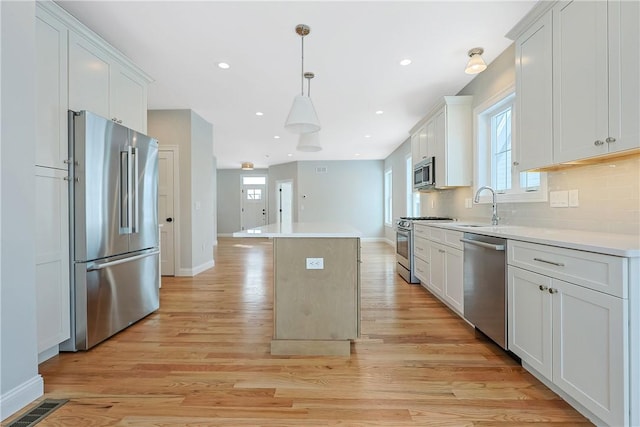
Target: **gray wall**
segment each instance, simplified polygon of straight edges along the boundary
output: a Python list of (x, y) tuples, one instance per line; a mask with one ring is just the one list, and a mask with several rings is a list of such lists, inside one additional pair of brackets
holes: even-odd
[[(406, 163), (406, 157), (411, 155), (411, 141), (410, 138), (403, 143), (388, 157), (384, 160), (384, 170), (392, 169), (392, 213), (394, 220), (402, 216), (407, 216), (407, 208), (406, 197), (407, 191), (406, 176), (407, 172)], [(385, 225), (384, 229), (385, 235), (385, 239), (395, 245), (395, 231), (394, 227)]]
[(213, 142), (213, 128), (211, 124), (191, 110), (191, 197), (192, 201), (191, 208), (192, 266), (200, 266), (205, 265), (213, 259), (213, 246), (216, 239), (215, 228), (216, 221), (215, 216), (214, 195), (216, 191), (215, 182), (216, 171), (214, 167)]
[(43, 394), (43, 381), (38, 373), (37, 358), (36, 296), (35, 289), (35, 202), (34, 197), (35, 181), (34, 174), (35, 152), (35, 27), (34, 23), (35, 5), (32, 1), (14, 2), (1, 1), (0, 6), (0, 64), (0, 118), (2, 124), (0, 134), (0, 332), (0, 419), (4, 419)]
[[(336, 222), (349, 224), (362, 232), (362, 237), (375, 238), (380, 238), (384, 237), (383, 216), (383, 173), (384, 162), (380, 160), (360, 160), (356, 161), (304, 161), (298, 162), (298, 185), (297, 190), (294, 194), (298, 201), (298, 222)], [(315, 168), (326, 168), (327, 173), (318, 173)]]
[[(241, 176), (262, 175), (268, 175), (268, 169), (257, 169), (250, 171), (244, 171), (240, 169), (219, 169), (217, 172), (217, 229), (218, 235), (229, 235), (234, 232), (239, 231), (241, 226)], [(270, 194), (267, 194), (267, 203), (270, 204)], [(270, 222), (268, 218), (267, 222)]]
[(212, 125), (190, 110), (149, 110), (148, 115), (148, 133), (159, 140), (159, 145), (173, 145), (179, 147), (180, 213), (176, 216), (180, 232), (180, 241), (176, 248), (180, 251), (180, 265), (176, 267), (176, 275), (190, 276), (213, 264), (213, 251), (215, 223), (215, 208), (214, 203), (215, 187)]
[[(293, 183), (293, 217), (295, 222), (336, 222), (349, 224), (362, 232), (363, 237), (372, 238), (384, 238), (383, 215), (383, 170), (384, 162), (380, 160), (361, 160), (357, 161), (301, 161), (272, 166), (267, 170), (242, 171), (238, 170), (218, 170), (218, 233), (223, 236), (240, 230), (240, 175), (268, 175), (268, 223), (276, 222), (276, 207), (275, 194), (277, 181), (291, 179)], [(316, 167), (326, 167), (327, 173), (316, 173)]]

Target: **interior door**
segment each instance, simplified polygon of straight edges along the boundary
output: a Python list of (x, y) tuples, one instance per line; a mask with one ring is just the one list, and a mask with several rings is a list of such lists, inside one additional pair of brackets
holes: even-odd
[(175, 275), (175, 253), (174, 226), (175, 222), (174, 201), (174, 176), (175, 172), (174, 157), (174, 152), (167, 150), (160, 150), (158, 157), (158, 219), (160, 226), (160, 241), (161, 251), (160, 262), (162, 275), (171, 276)]
[(293, 183), (289, 181), (278, 182), (278, 203), (277, 210), (278, 222), (284, 224), (292, 224), (292, 189)]
[(262, 226), (267, 224), (266, 199), (266, 176), (243, 176), (241, 194), (242, 199), (241, 208), (241, 229), (243, 230)]

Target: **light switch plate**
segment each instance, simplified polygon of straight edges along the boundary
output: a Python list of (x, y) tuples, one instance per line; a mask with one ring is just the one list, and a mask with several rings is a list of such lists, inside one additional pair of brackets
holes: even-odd
[(318, 269), (319, 270), (324, 269), (324, 259), (322, 258), (306, 258), (306, 269), (310, 270), (314, 269)]
[(570, 207), (579, 207), (579, 192), (578, 188), (573, 190), (569, 190), (568, 200), (569, 206)]
[(472, 208), (473, 204), (472, 206), (472, 199), (470, 198), (465, 198), (465, 208)]
[(549, 199), (551, 207), (564, 208), (569, 206), (568, 199), (568, 191), (552, 191), (548, 194), (550, 195)]

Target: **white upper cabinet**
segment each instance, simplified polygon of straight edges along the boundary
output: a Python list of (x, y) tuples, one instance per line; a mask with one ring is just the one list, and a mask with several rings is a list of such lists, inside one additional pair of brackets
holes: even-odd
[(432, 111), (411, 130), (412, 152), (414, 165), (428, 157), (435, 157), (435, 186), (438, 188), (470, 186), (472, 178), (472, 129), (471, 96), (445, 96), (441, 102), (436, 105)]
[(640, 54), (640, 2), (612, 0), (606, 1), (575, 1), (542, 2), (509, 34), (516, 37), (516, 90), (518, 111), (519, 169), (524, 170), (612, 154), (640, 148)]
[(69, 109), (76, 111), (87, 110), (106, 118), (110, 118), (110, 79), (111, 69), (109, 57), (90, 42), (74, 32), (70, 32), (69, 37)]
[(573, 1), (559, 4), (553, 9), (554, 31), (553, 49), (554, 53), (554, 131), (555, 135), (554, 148), (554, 159), (557, 163), (608, 153), (606, 140), (609, 136), (608, 123), (608, 75), (607, 34), (607, 2), (587, 2)]
[(517, 108), (516, 121), (518, 129), (517, 165), (519, 169), (524, 170), (541, 167), (553, 164), (553, 131), (552, 104), (552, 52), (550, 48), (552, 44), (552, 20), (550, 10), (545, 15), (524, 33), (515, 43), (516, 58), (515, 62), (516, 70), (516, 100)]
[(63, 24), (46, 12), (38, 9), (36, 20), (36, 157), (35, 165), (67, 170), (66, 160), (68, 156), (67, 124), (66, 126), (68, 89), (67, 85), (67, 29)]
[(146, 134), (147, 83), (144, 79), (132, 72), (93, 42), (78, 34), (70, 31), (69, 40), (69, 108), (75, 111), (87, 110)]

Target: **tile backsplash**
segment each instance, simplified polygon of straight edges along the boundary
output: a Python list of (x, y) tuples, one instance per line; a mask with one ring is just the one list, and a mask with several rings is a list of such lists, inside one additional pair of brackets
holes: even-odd
[[(567, 208), (551, 208), (549, 202), (521, 203), (498, 203), (498, 210), (501, 224), (594, 231), (640, 235), (640, 155), (628, 158), (616, 159), (597, 164), (576, 166), (558, 171), (548, 172), (548, 191), (579, 190), (579, 206)], [(421, 194), (421, 215), (449, 216), (463, 220), (483, 222), (489, 222), (491, 217), (491, 204), (474, 205), (471, 209), (465, 207), (465, 199), (473, 197), (472, 188), (461, 188)]]

